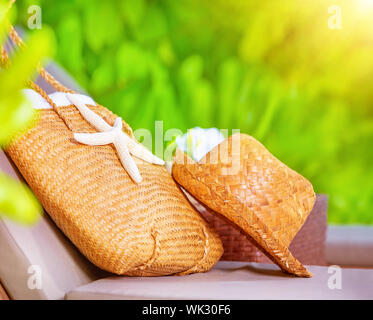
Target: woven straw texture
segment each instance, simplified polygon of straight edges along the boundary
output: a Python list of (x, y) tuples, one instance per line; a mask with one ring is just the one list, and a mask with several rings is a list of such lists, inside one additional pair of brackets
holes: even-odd
[[(112, 146), (102, 146), (94, 147), (82, 145), (74, 141), (72, 132), (96, 132), (83, 118), (75, 106), (58, 107), (59, 116), (54, 110), (42, 110), (37, 125), (10, 145), (6, 150), (46, 210), (61, 229), (90, 261), (99, 267), (110, 272), (135, 276), (154, 276), (181, 273), (201, 272), (209, 270), (219, 259), (222, 253), (222, 244), (217, 235), (200, 216), (187, 200), (164, 167), (153, 165), (137, 159), (135, 161), (143, 177), (143, 182), (138, 185), (133, 182), (121, 165), (115, 150)], [(102, 106), (89, 106), (112, 126), (116, 116)]]
[[(288, 248), (295, 235), (303, 225), (315, 202), (315, 195), (311, 183), (274, 157), (265, 147), (252, 137), (242, 134), (238, 134), (230, 137), (216, 147), (196, 164), (181, 151), (177, 150), (172, 172), (176, 181), (197, 199), (219, 214), (245, 234), (260, 247), (269, 258), (279, 265), (283, 271), (299, 276), (308, 277), (313, 276), (290, 252)], [(233, 170), (238, 159), (238, 171), (233, 174)], [(227, 159), (221, 157), (227, 155)]]
[[(311, 212), (307, 218), (304, 224), (294, 238), (290, 245), (289, 249), (296, 258), (304, 265), (326, 265), (325, 247), (327, 226), (327, 197), (324, 195), (317, 195), (315, 204)], [(186, 192), (188, 198), (194, 206), (199, 212), (218, 233), (223, 243), (224, 252), (220, 260), (227, 261), (242, 261), (262, 263), (271, 263), (272, 261), (253, 243), (249, 239), (230, 223), (223, 219), (209, 208), (198, 201), (188, 193)]]

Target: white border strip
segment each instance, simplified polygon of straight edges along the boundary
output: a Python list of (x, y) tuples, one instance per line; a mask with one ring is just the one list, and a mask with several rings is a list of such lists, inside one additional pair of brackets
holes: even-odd
[[(39, 110), (52, 109), (52, 107), (39, 93), (34, 90), (30, 89), (23, 89), (22, 92), (25, 96), (31, 103), (32, 107)], [(55, 103), (57, 107), (59, 107), (71, 105), (71, 103), (64, 92), (55, 92), (49, 95), (50, 99)], [(97, 105), (91, 97), (81, 94), (72, 94), (79, 98), (84, 104), (89, 105)]]
[(40, 94), (35, 91), (31, 89), (23, 89), (22, 92), (25, 96), (31, 103), (32, 107), (35, 109), (52, 109), (52, 107)]

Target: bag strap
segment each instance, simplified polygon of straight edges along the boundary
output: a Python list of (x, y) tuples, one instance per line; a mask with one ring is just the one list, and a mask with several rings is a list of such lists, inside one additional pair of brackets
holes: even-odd
[[(51, 85), (58, 91), (69, 93), (75, 93), (74, 91), (68, 88), (62, 84), (57, 80), (50, 74), (39, 64), (37, 67), (37, 71), (44, 80)], [(58, 113), (57, 107), (54, 103), (49, 97), (47, 93), (39, 86), (35, 83), (32, 80), (27, 81), (27, 86), (36, 91), (52, 106), (54, 110)], [(18, 48), (22, 49), (26, 46), (22, 38), (18, 34), (14, 28), (9, 22), (9, 36), (12, 41)], [(0, 62), (0, 66), (5, 69), (9, 66), (10, 62), (9, 56), (5, 48), (1, 45), (0, 47), (1, 51)], [(16, 0), (10, 0), (8, 4), (7, 11), (9, 11)]]
[(1, 45), (0, 47), (1, 52), (0, 61), (0, 66), (5, 69), (8, 67), (9, 59), (8, 55), (4, 48)]
[[(50, 84), (58, 91), (60, 91), (68, 93), (75, 93), (74, 91), (68, 88), (62, 84), (57, 80), (40, 65), (38, 65), (37, 70), (41, 77)], [(18, 34), (12, 25), (10, 25), (9, 34), (10, 37), (15, 45), (22, 49), (22, 48), (26, 47), (22, 39)]]
[[(58, 91), (68, 93), (76, 93), (75, 91), (68, 88), (62, 84), (56, 79), (39, 64), (37, 67), (37, 71), (44, 80), (51, 85)], [(56, 106), (56, 105), (44, 90), (38, 85), (34, 81), (29, 80), (26, 85), (37, 92), (52, 106), (54, 110), (58, 115), (65, 123), (68, 128), (69, 126), (60, 108)], [(17, 48), (23, 49), (26, 45), (23, 40), (18, 34), (12, 25), (9, 22), (9, 36), (12, 41)], [(6, 68), (9, 66), (10, 62), (9, 56), (4, 48), (0, 45), (1, 54), (0, 58), (0, 63), (1, 67)], [(123, 119), (123, 129), (130, 137), (134, 139), (134, 135), (131, 127)], [(8, 11), (16, 1), (14, 0), (10, 0), (8, 7)]]

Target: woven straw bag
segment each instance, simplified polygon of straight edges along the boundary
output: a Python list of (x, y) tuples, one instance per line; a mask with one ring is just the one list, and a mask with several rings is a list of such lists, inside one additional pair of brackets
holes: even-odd
[[(252, 137), (242, 134), (238, 134), (230, 137), (209, 152), (206, 156), (196, 163), (180, 150), (176, 152), (175, 161), (172, 167), (172, 173), (176, 181), (193, 196), (234, 226), (252, 241), (273, 261), (278, 264), (283, 271), (302, 277), (309, 277), (313, 275), (291, 254), (288, 248), (295, 235), (303, 225), (315, 202), (315, 194), (310, 182), (274, 157), (265, 147)], [(237, 172), (230, 171), (238, 163)]]
[[(112, 145), (92, 146), (83, 145), (74, 140), (73, 132), (95, 133), (96, 131), (85, 119), (74, 105), (59, 106), (37, 85), (30, 82), (29, 86), (43, 97), (52, 108), (38, 111), (38, 122), (35, 126), (11, 142), (6, 151), (13, 161), (43, 206), (58, 226), (92, 263), (105, 270), (119, 275), (140, 276), (155, 276), (175, 274), (184, 274), (209, 271), (219, 259), (223, 251), (221, 241), (216, 233), (198, 213), (188, 201), (183, 193), (163, 166), (153, 164), (134, 158), (143, 180), (140, 184), (134, 183), (122, 166), (115, 149)], [(99, 104), (92, 104), (87, 106), (112, 126), (117, 116)], [(39, 68), (40, 75), (60, 93), (73, 92), (59, 83), (43, 69)], [(16, 44), (23, 46), (23, 42), (12, 27), (9, 34)], [(123, 131), (134, 140), (131, 128), (123, 121)]]

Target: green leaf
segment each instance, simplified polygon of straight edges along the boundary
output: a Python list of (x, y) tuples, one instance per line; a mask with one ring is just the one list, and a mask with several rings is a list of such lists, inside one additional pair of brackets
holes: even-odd
[(99, 64), (93, 73), (90, 85), (91, 90), (96, 93), (99, 94), (104, 91), (110, 88), (115, 82), (115, 69), (113, 61), (106, 59), (108, 60), (104, 60), (100, 65)]
[(127, 0), (125, 1), (121, 1), (120, 3), (120, 7), (123, 14), (128, 24), (135, 28), (137, 26), (140, 24), (143, 18), (144, 13), (146, 9), (144, 0)]
[[(242, 73), (242, 67), (237, 59), (233, 58), (229, 58), (221, 64), (219, 68), (218, 75), (218, 81), (219, 91), (218, 89), (220, 107), (218, 114), (218, 121), (219, 125), (223, 128), (228, 128), (234, 117), (237, 102), (239, 98), (238, 93), (239, 86), (241, 81)], [(240, 117), (243, 115), (239, 115)]]
[(192, 118), (194, 123), (198, 126), (204, 127), (208, 127), (211, 122), (212, 115), (213, 109), (213, 94), (212, 87), (209, 81), (205, 80), (201, 80), (196, 82), (195, 86), (192, 92), (190, 110), (190, 114)]
[(123, 43), (119, 49), (116, 59), (117, 72), (118, 76), (118, 81), (122, 82), (126, 82), (131, 80), (145, 77), (148, 73), (148, 59), (146, 53), (139, 46), (134, 43), (127, 42)]
[(188, 87), (192, 87), (195, 82), (195, 81), (199, 80), (202, 76), (204, 65), (203, 59), (198, 55), (194, 55), (189, 57), (183, 61), (180, 67), (179, 73), (182, 84), (186, 85)]
[(133, 30), (137, 40), (141, 43), (149, 45), (150, 44), (157, 45), (160, 39), (162, 39), (167, 33), (168, 28), (167, 25), (167, 20), (165, 16), (164, 11), (156, 5), (148, 5), (148, 7), (144, 14), (141, 25), (140, 24)]
[(95, 3), (85, 6), (83, 11), (84, 19), (84, 32), (86, 40), (90, 48), (95, 52), (99, 52), (103, 49), (105, 45), (112, 45), (118, 43), (121, 37), (123, 28), (119, 10), (105, 1), (95, 1)]
[(60, 19), (57, 27), (58, 41), (58, 57), (69, 70), (75, 73), (79, 72), (84, 69), (83, 48), (83, 35), (79, 14), (75, 12), (70, 13), (65, 15)]
[[(8, 69), (0, 71), (0, 146), (7, 144), (12, 137), (27, 126), (34, 117), (34, 111), (29, 103), (22, 94), (20, 90), (25, 87), (26, 81), (34, 76), (36, 67), (43, 57), (52, 54), (53, 35), (47, 26), (41, 30), (33, 33), (28, 39), (26, 48), (17, 50), (11, 57), (11, 62)], [(36, 222), (40, 216), (42, 209), (30, 190), (26, 186), (19, 183), (4, 174), (0, 172), (0, 214), (8, 217), (11, 219), (24, 224), (32, 224)], [(4, 11), (3, 0), (0, 3), (0, 40), (3, 39), (6, 22), (4, 16)]]
[(34, 33), (28, 38), (27, 47), (22, 50), (18, 50), (13, 57), (10, 65), (6, 72), (0, 72), (0, 79), (0, 145), (7, 143), (10, 138), (18, 131), (24, 128), (34, 117), (34, 111), (19, 90), (24, 88), (26, 81), (32, 77), (35, 73), (36, 66), (44, 56), (52, 53), (52, 36), (49, 29), (47, 28)]
[(34, 111), (31, 107), (30, 103), (19, 93), (15, 93), (15, 94), (0, 98), (0, 124), (1, 128), (0, 133), (0, 146), (6, 145), (9, 141), (18, 131), (19, 131), (26, 127), (34, 117)]
[(15, 221), (23, 224), (30, 225), (36, 223), (40, 217), (42, 209), (38, 202), (30, 190), (26, 186), (22, 184), (17, 182), (4, 174), (0, 172), (0, 215), (4, 215), (9, 218)]

